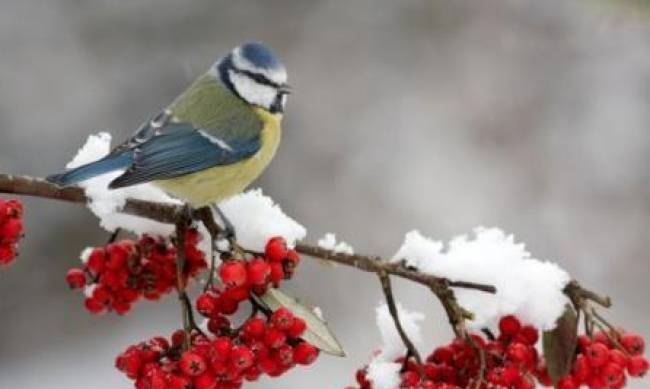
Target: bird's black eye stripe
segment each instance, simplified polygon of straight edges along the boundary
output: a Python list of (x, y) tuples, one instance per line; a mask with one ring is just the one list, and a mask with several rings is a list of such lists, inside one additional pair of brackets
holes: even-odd
[(261, 74), (238, 68), (233, 66), (232, 69), (236, 73), (244, 75), (252, 79), (256, 82), (262, 84), (270, 86), (276, 89), (281, 89), (281, 85), (269, 79), (265, 76)]

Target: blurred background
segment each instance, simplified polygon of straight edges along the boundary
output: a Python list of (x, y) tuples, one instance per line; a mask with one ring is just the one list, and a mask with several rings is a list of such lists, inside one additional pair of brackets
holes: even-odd
[[(445, 240), (480, 225), (500, 226), (524, 242), (536, 257), (555, 260), (588, 286), (611, 295), (617, 304), (606, 316), (649, 337), (650, 161), (650, 6), (647, 1), (547, 0), (477, 1), (359, 0), (355, 1), (75, 0), (4, 0), (0, 6), (0, 166), (3, 171), (41, 176), (61, 169), (89, 134), (106, 129), (122, 139), (165, 105), (217, 57), (244, 40), (260, 39), (274, 47), (288, 68), (295, 91), (288, 104), (284, 140), (277, 157), (258, 184), (309, 229), (309, 240), (315, 242), (324, 232), (334, 231), (359, 251), (391, 256), (408, 230), (418, 228), (426, 235)], [(141, 303), (126, 317), (87, 315), (79, 294), (68, 291), (63, 278), (84, 246), (102, 244), (108, 236), (84, 207), (27, 199), (27, 232), (19, 261), (0, 275), (0, 388), (130, 388), (133, 384), (112, 368), (115, 355), (131, 343), (178, 328), (179, 311), (173, 296), (159, 304)], [(332, 269), (306, 260), (288, 290), (321, 307), (347, 350), (347, 360), (323, 356), (313, 367), (295, 369), (281, 379), (262, 380), (256, 388), (340, 388), (353, 382), (355, 368), (365, 363), (380, 339), (374, 325), (374, 308), (382, 297), (375, 277), (340, 267)], [(397, 281), (399, 299), (408, 307), (426, 312), (426, 350), (452, 336), (437, 302), (419, 287)], [(650, 379), (632, 382), (630, 388), (648, 388)]]

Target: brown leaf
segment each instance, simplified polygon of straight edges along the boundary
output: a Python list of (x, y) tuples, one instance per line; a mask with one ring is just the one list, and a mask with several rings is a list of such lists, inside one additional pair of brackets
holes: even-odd
[(577, 336), (578, 318), (573, 308), (567, 304), (564, 313), (558, 318), (555, 329), (543, 332), (543, 351), (549, 375), (553, 381), (555, 383), (570, 372), (575, 354), (577, 342)]

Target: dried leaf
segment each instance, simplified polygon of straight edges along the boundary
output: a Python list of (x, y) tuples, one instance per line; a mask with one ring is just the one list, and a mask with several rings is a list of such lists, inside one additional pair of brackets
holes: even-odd
[(345, 356), (344, 350), (327, 326), (326, 322), (315, 314), (312, 309), (302, 304), (294, 298), (285, 294), (277, 288), (270, 288), (264, 295), (259, 298), (266, 306), (272, 310), (276, 310), (281, 307), (284, 307), (291, 311), (295, 316), (299, 317), (305, 321), (307, 327), (302, 337), (306, 341), (326, 353), (337, 356)]
[(557, 321), (556, 326), (553, 330), (545, 331), (543, 335), (543, 350), (549, 375), (555, 384), (561, 378), (570, 372), (576, 349), (577, 342), (578, 318), (573, 308), (569, 305), (567, 305), (564, 312)]

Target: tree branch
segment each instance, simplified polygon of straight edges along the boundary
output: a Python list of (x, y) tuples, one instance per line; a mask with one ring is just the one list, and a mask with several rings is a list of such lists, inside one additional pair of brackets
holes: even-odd
[[(377, 256), (353, 255), (339, 253), (303, 243), (298, 243), (295, 248), (299, 253), (309, 256), (327, 260), (369, 272), (377, 273), (382, 272), (419, 283), (430, 288), (443, 289), (450, 287), (473, 289), (489, 293), (495, 293), (497, 289), (492, 286), (468, 282), (451, 280), (422, 273), (416, 270), (410, 269), (400, 262), (388, 262)], [(89, 199), (81, 188), (75, 187), (60, 188), (42, 179), (25, 176), (20, 176), (5, 174), (0, 174), (0, 193), (16, 194), (57, 200), (75, 203), (87, 203)], [(162, 223), (175, 224), (179, 219), (184, 217), (184, 211), (182, 206), (134, 199), (128, 199), (120, 212), (128, 214), (148, 218)], [(216, 235), (220, 229), (211, 215), (207, 216), (205, 210), (200, 209), (196, 211), (194, 216), (202, 220), (212, 235)]]

